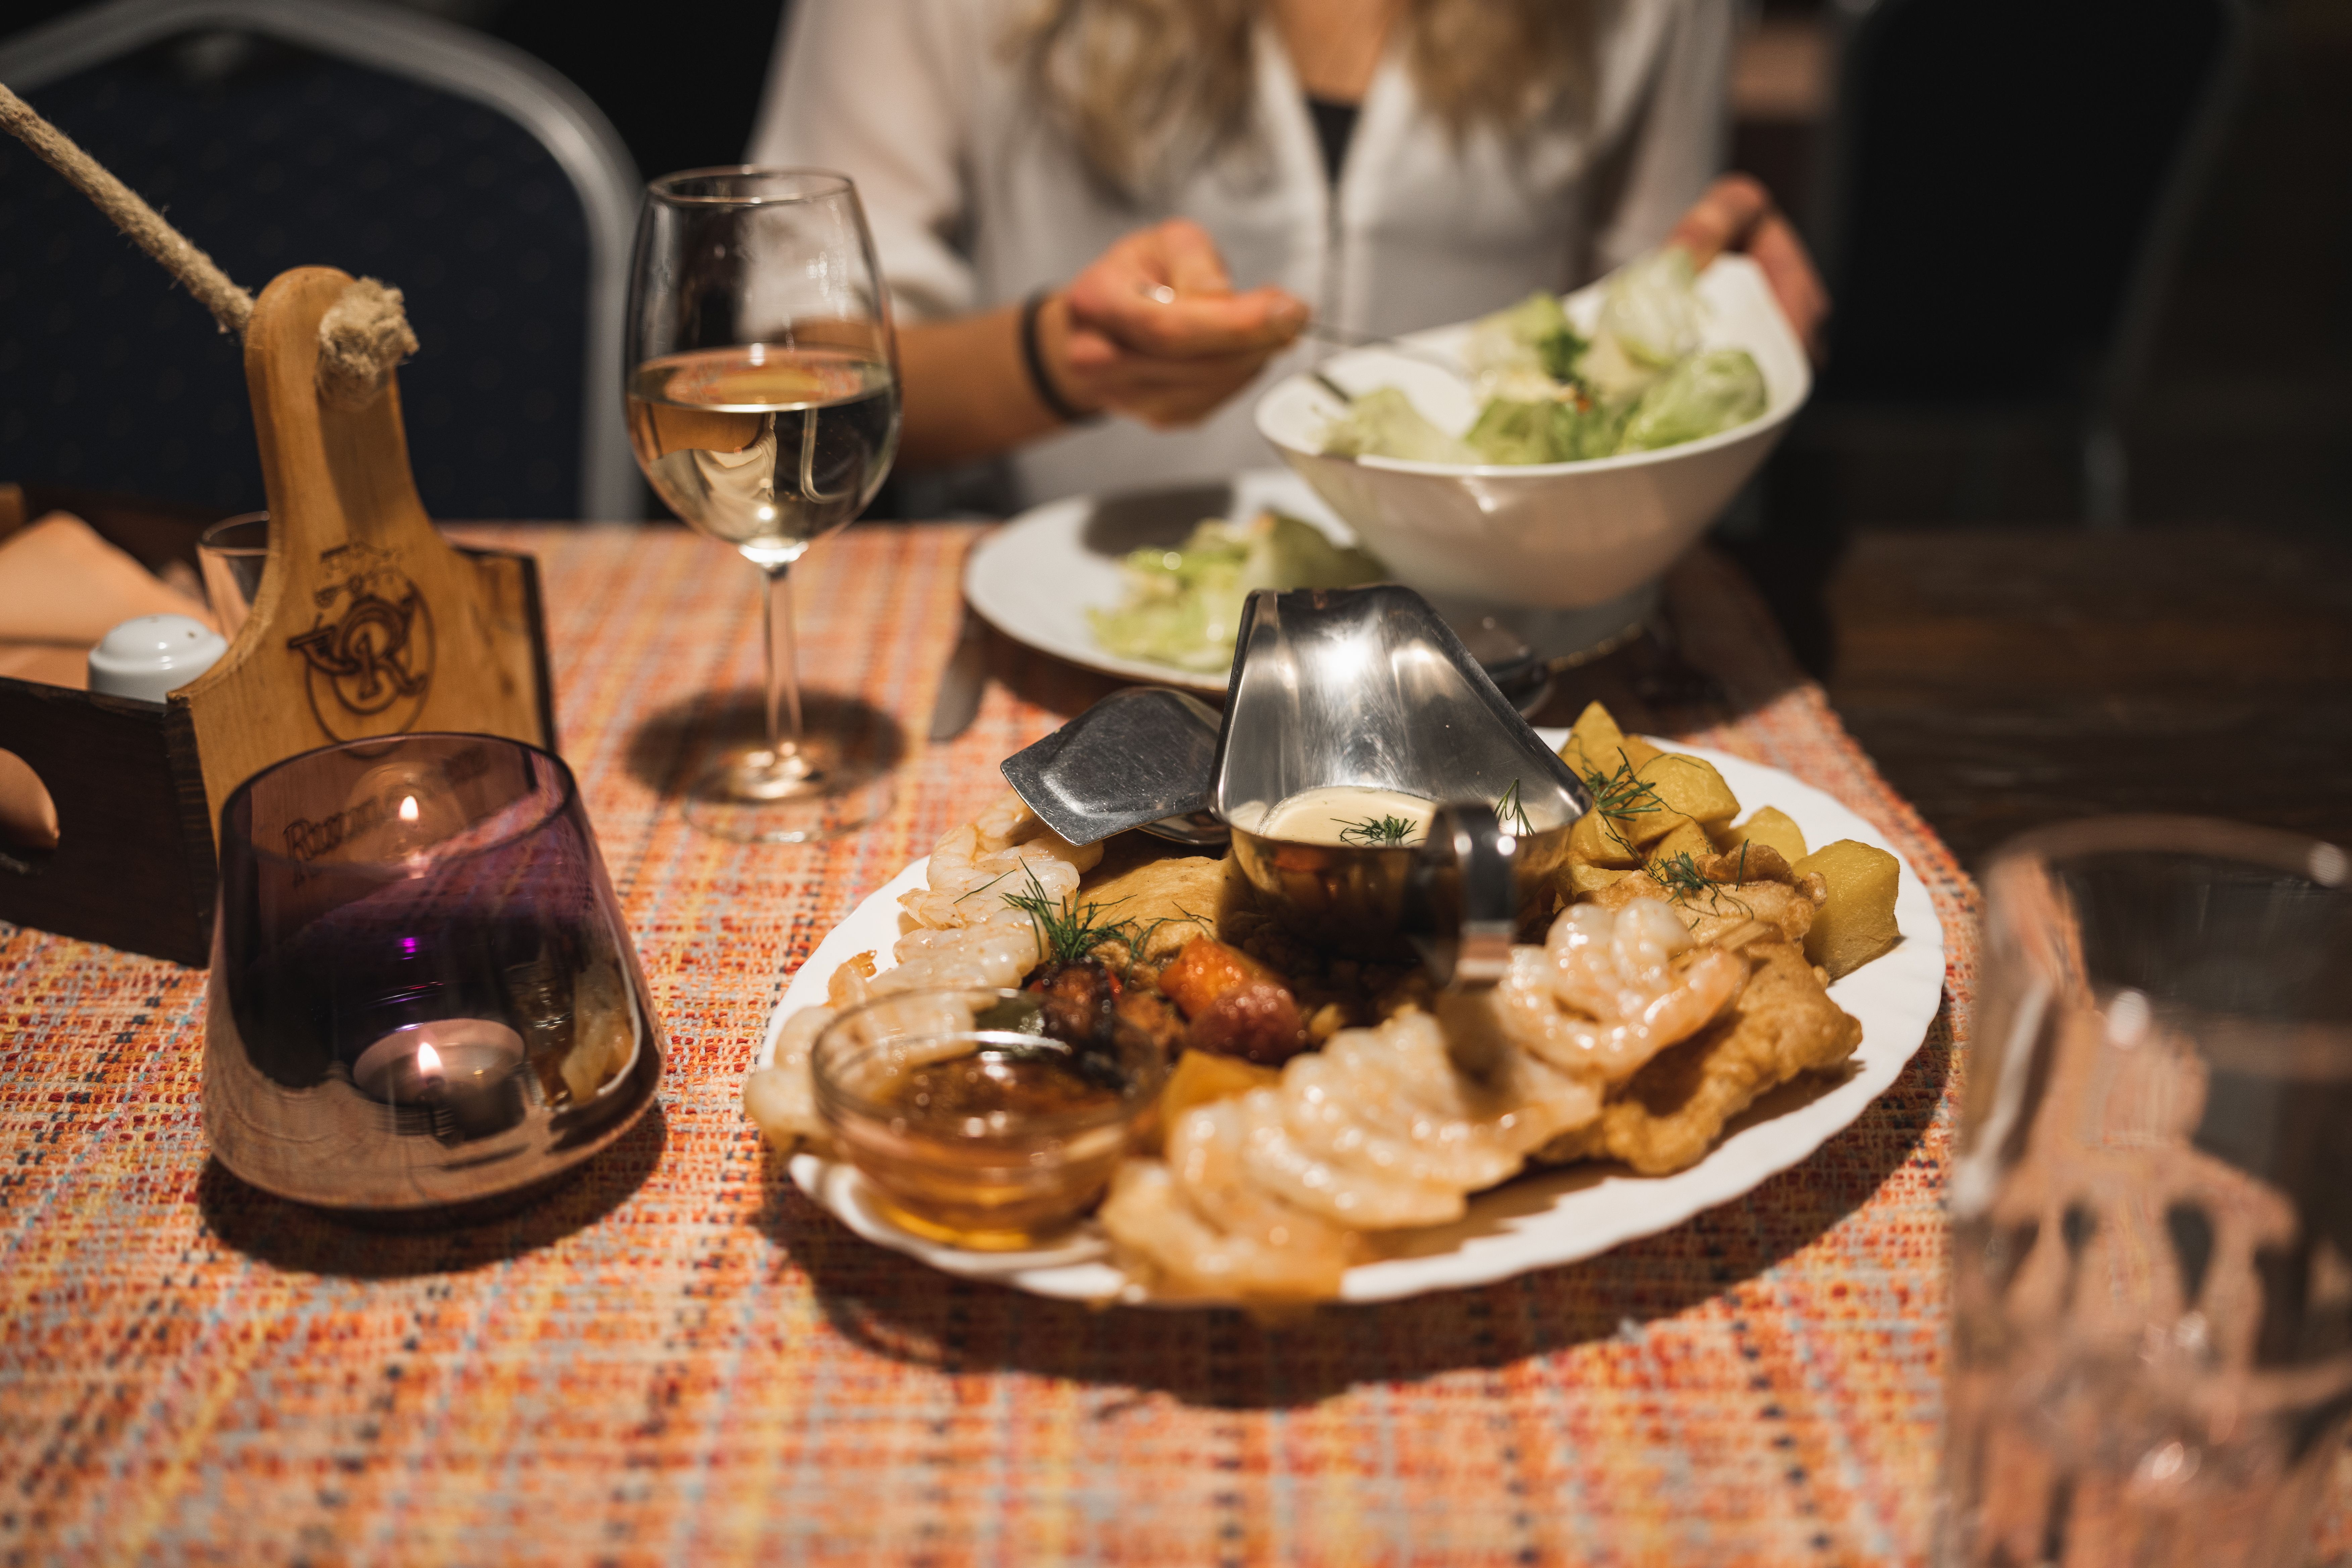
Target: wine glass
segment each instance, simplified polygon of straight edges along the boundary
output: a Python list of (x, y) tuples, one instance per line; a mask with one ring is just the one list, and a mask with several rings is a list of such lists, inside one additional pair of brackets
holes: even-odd
[(789, 569), (812, 545), (857, 517), (889, 471), (900, 423), (895, 341), (874, 249), (856, 192), (848, 178), (823, 171), (733, 167), (686, 171), (651, 182), (636, 237), (628, 315), (628, 420), (634, 455), (660, 499), (694, 529), (734, 546), (766, 574), (765, 745), (728, 753), (688, 789), (685, 816), (698, 828), (736, 841), (804, 842), (842, 836), (887, 809), (888, 777), (852, 754), (842, 737), (805, 727), (796, 669)]

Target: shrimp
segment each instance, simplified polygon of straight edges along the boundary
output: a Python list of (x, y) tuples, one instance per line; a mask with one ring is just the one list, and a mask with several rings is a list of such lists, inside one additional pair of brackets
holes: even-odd
[(802, 1139), (822, 1141), (826, 1133), (816, 1112), (808, 1055), (818, 1035), (836, 1015), (831, 1007), (807, 1007), (792, 1014), (781, 1029), (772, 1066), (751, 1072), (745, 1080), (744, 1098), (747, 1113), (778, 1150), (787, 1152)]
[(1449, 999), (1447, 1021), (1476, 1026), (1465, 1014), (1479, 1012), (1509, 1044), (1569, 1074), (1613, 1087), (1633, 1076), (1661, 1050), (1704, 1027), (1738, 995), (1749, 965), (1733, 953), (1710, 949), (1677, 969), (1675, 961), (1692, 947), (1690, 935), (1666, 905), (1644, 899), (1614, 911), (1590, 905), (1570, 906), (1556, 920), (1542, 948), (1517, 947), (1506, 977), (1488, 993)]
[(866, 988), (877, 994), (933, 986), (972, 985), (996, 987), (1016, 987), (1043, 958), (1035, 924), (1026, 913), (1002, 905), (984, 921), (949, 931), (918, 929), (902, 937), (894, 949), (897, 965), (873, 977)]
[(1349, 1231), (1257, 1188), (1244, 1168), (1247, 1128), (1233, 1101), (1215, 1101), (1184, 1113), (1168, 1134), (1166, 1161), (1127, 1161), (1118, 1173), (1099, 1215), (1127, 1271), (1166, 1296), (1222, 1300), (1310, 1300), (1335, 1296), (1352, 1253)]
[(993, 889), (1033, 892), (1032, 877), (1050, 900), (1066, 901), (1076, 893), (1081, 875), (1100, 860), (1101, 846), (1072, 846), (1054, 833), (1014, 794), (1007, 793), (973, 821), (949, 830), (931, 855), (924, 888), (900, 900), (914, 925), (893, 945), (894, 966), (871, 975), (845, 972), (833, 976), (827, 991), (834, 1006), (802, 1009), (784, 1025), (773, 1066), (750, 1075), (745, 1087), (746, 1109), (778, 1147), (824, 1137), (816, 1113), (807, 1051), (835, 1012), (867, 1000), (928, 988), (1016, 987), (1044, 958), (1038, 931), (1030, 914), (1008, 904)]
[(1392, 1229), (1445, 1223), (1460, 1217), (1466, 1208), (1464, 1190), (1403, 1161), (1384, 1167), (1376, 1160), (1346, 1158), (1357, 1150), (1343, 1146), (1336, 1159), (1326, 1155), (1345, 1138), (1331, 1139), (1320, 1152), (1295, 1135), (1287, 1125), (1286, 1096), (1276, 1089), (1259, 1089), (1232, 1101), (1242, 1120), (1244, 1169), (1256, 1187), (1336, 1223), (1361, 1229)]
[[(1440, 995), (1435, 1016), (1410, 1007), (1373, 1028), (1339, 1030), (1321, 1051), (1292, 1058), (1278, 1084), (1190, 1110), (1170, 1132), (1165, 1167), (1130, 1162), (1100, 1215), (1117, 1255), (1139, 1278), (1180, 1294), (1292, 1300), (1345, 1257), (1349, 1236), (1447, 1223), (1464, 1215), (1469, 1195), (1510, 1177), (1538, 1151), (1600, 1131), (1606, 1095), (1665, 1047), (1704, 1028), (1737, 995), (1748, 970), (1743, 958), (1714, 949), (1689, 959), (1690, 935), (1669, 910), (1653, 903), (1613, 911), (1582, 905), (1563, 912), (1542, 946), (1516, 946), (1506, 980), (1488, 991)], [(1304, 1258), (1273, 1256), (1278, 1231)]]
[(1065, 902), (1076, 891), (1081, 877), (1102, 858), (1101, 845), (1074, 846), (1053, 832), (1015, 794), (1006, 793), (972, 822), (952, 829), (939, 841), (930, 857), (926, 889), (902, 896), (902, 903), (919, 926), (950, 929), (980, 922), (1003, 905), (1001, 893), (1042, 892), (1049, 902)]
[(1311, 1068), (1302, 1057), (1285, 1079), (1300, 1110), (1294, 1122), (1308, 1119), (1307, 1102), (1321, 1089), (1332, 1107), (1321, 1119), (1341, 1113), (1363, 1135), (1368, 1157), (1379, 1135), (1410, 1144), (1416, 1165), (1467, 1192), (1481, 1190), (1513, 1174), (1524, 1154), (1563, 1130), (1585, 1124), (1600, 1112), (1599, 1091), (1496, 1041), (1486, 1041), (1416, 1010), (1398, 1015), (1375, 1029), (1341, 1031), (1322, 1054), (1328, 1068)]

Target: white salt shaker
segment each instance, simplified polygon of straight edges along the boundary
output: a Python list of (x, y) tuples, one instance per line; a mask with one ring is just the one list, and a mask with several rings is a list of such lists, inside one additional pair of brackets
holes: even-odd
[(162, 703), (169, 692), (194, 679), (226, 654), (227, 641), (195, 618), (179, 614), (156, 614), (131, 618), (111, 628), (91, 650), (89, 658), (89, 690)]

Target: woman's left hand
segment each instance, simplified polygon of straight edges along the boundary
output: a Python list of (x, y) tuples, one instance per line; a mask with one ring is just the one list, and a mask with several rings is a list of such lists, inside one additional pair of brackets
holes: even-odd
[(1665, 241), (1689, 251), (1695, 268), (1702, 268), (1726, 249), (1744, 252), (1761, 268), (1781, 310), (1811, 358), (1818, 363), (1822, 353), (1822, 331), (1831, 310), (1828, 294), (1804, 245), (1763, 185), (1749, 175), (1736, 174), (1721, 176), (1683, 216)]

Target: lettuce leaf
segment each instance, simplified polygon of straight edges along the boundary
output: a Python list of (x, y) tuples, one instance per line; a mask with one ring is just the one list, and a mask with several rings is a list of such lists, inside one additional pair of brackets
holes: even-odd
[(1323, 449), (1326, 454), (1349, 457), (1372, 456), (1441, 463), (1471, 463), (1479, 460), (1463, 442), (1450, 436), (1423, 416), (1402, 389), (1384, 385), (1354, 397), (1348, 410), (1325, 428)]
[(1754, 419), (1764, 412), (1768, 399), (1764, 380), (1754, 358), (1742, 349), (1720, 349), (1692, 354), (1645, 392), (1631, 412), (1617, 448), (1622, 451), (1652, 450), (1697, 440)]
[(1386, 568), (1369, 552), (1335, 545), (1318, 528), (1301, 520), (1268, 510), (1244, 525), (1204, 519), (1178, 550), (1143, 550), (1131, 552), (1123, 564), (1129, 587), (1127, 602), (1116, 611), (1088, 609), (1088, 619), (1098, 643), (1111, 653), (1211, 675), (1229, 668), (1245, 596), (1255, 588), (1341, 587), (1381, 578)]

